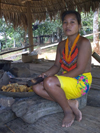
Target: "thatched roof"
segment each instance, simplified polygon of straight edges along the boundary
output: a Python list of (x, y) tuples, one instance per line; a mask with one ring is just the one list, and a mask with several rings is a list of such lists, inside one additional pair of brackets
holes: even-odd
[(27, 18), (28, 19), (27, 15), (31, 14), (32, 22), (36, 22), (34, 21), (38, 20), (40, 21), (45, 20), (47, 11), (48, 13), (51, 18), (55, 16), (59, 11), (60, 13), (67, 9), (78, 9), (78, 11), (82, 11), (89, 12), (91, 7), (92, 10), (94, 10), (99, 7), (100, 3), (100, 0), (0, 0), (1, 1), (0, 4), (1, 4), (0, 9), (1, 7), (0, 13), (0, 17), (4, 16), (5, 20), (10, 22), (14, 24), (14, 28), (15, 27), (19, 26), (17, 25), (24, 26), (24, 28), (27, 28), (28, 24)]

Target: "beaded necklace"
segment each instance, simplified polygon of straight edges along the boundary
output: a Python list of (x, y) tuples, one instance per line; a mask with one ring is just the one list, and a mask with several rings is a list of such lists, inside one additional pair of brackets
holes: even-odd
[(71, 58), (71, 55), (74, 48), (79, 39), (80, 35), (81, 34), (78, 34), (74, 41), (74, 42), (69, 53), (69, 56), (68, 53), (68, 37), (65, 44), (65, 58), (67, 62), (70, 62)]

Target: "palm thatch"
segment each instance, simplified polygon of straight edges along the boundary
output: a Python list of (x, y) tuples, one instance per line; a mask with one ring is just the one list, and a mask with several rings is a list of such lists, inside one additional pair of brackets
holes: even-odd
[(78, 11), (81, 12), (81, 11), (88, 12), (90, 11), (90, 7), (94, 12), (96, 8), (99, 8), (100, 4), (100, 0), (0, 0), (0, 18), (4, 17), (7, 23), (7, 21), (8, 21), (13, 24), (15, 28), (18, 26), (23, 26), (26, 30), (28, 26), (28, 15), (32, 14), (31, 15), (31, 19), (33, 23), (34, 22), (37, 20), (41, 21), (46, 19), (46, 14), (47, 12), (52, 20), (52, 17), (56, 17), (55, 16), (58, 12), (61, 13), (65, 10), (74, 9), (75, 11), (76, 7)]

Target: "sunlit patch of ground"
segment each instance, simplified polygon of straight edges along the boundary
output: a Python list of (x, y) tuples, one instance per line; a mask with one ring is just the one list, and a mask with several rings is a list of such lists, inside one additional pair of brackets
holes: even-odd
[(56, 54), (56, 52), (51, 52), (53, 53), (49, 52), (51, 53), (44, 52), (46, 53), (39, 54), (38, 57), (39, 59), (42, 58), (50, 60), (55, 60)]
[[(55, 60), (56, 54), (56, 52), (49, 53), (45, 52), (46, 53), (39, 54), (38, 57), (39, 59), (42, 58), (50, 60)], [(95, 65), (100, 65), (100, 63), (92, 57), (91, 60), (92, 58), (91, 63)]]

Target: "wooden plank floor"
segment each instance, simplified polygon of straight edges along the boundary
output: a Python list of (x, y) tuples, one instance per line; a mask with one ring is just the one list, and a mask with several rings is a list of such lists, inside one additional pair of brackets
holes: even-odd
[(59, 113), (43, 117), (44, 118), (39, 119), (36, 123), (32, 124), (28, 124), (24, 122), (20, 119), (18, 118), (6, 124), (6, 126), (2, 128), (0, 128), (0, 133), (12, 133), (11, 131), (12, 129), (13, 133), (100, 133), (100, 108), (87, 106), (83, 109), (82, 108), (83, 118), (81, 122), (79, 122), (75, 121), (72, 125), (71, 127), (66, 128), (62, 128), (61, 126), (63, 117), (63, 113)]

